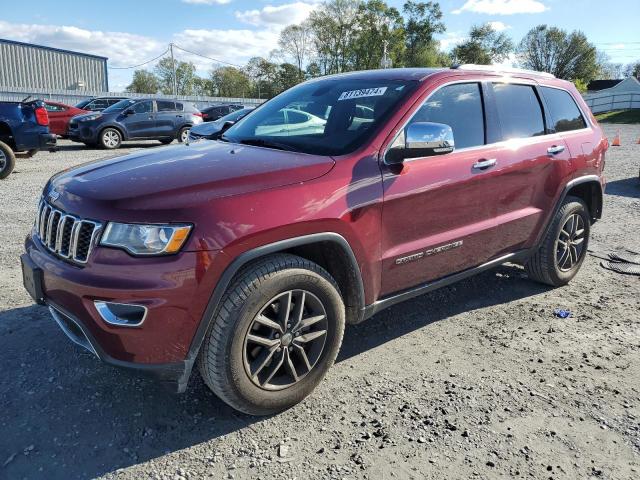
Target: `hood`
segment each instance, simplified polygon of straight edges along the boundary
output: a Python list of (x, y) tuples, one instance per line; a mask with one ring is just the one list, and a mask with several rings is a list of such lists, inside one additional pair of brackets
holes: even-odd
[(211, 122), (204, 122), (194, 126), (191, 128), (191, 132), (198, 135), (203, 136), (214, 134), (220, 132), (225, 122), (213, 121)]
[(100, 209), (121, 210), (155, 210), (178, 209), (201, 204), (217, 198), (248, 193), (306, 181), (322, 176), (331, 170), (335, 162), (331, 157), (310, 155), (213, 141), (207, 141), (138, 151), (129, 155), (93, 162), (62, 172), (52, 179), (48, 189), (59, 193), (57, 204), (68, 211), (87, 215), (87, 207), (91, 205)]

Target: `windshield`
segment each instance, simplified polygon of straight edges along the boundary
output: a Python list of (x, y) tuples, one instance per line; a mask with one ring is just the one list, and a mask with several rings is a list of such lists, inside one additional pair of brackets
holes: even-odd
[(120, 101), (109, 107), (103, 110), (103, 113), (115, 112), (116, 111), (121, 111), (125, 109), (137, 101), (135, 100), (130, 99), (126, 99)]
[(222, 117), (216, 121), (222, 123), (230, 121), (234, 122), (245, 116), (255, 108), (244, 108), (239, 110), (238, 110), (228, 114)]
[(408, 94), (415, 89), (417, 82), (402, 80), (372, 80), (341, 78), (332, 78), (299, 85), (279, 95), (233, 126), (224, 134), (223, 139), (235, 143), (243, 143), (320, 155), (341, 155), (349, 153), (362, 146), (375, 132)]
[(75, 105), (76, 108), (82, 109), (93, 99), (86, 99), (80, 102)]

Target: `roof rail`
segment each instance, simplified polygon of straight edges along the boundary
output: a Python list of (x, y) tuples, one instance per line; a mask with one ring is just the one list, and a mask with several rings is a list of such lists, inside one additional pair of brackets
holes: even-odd
[(492, 65), (464, 64), (459, 65), (453, 65), (451, 69), (465, 70), (486, 71), (493, 72), (514, 73), (527, 74), (540, 76), (550, 78), (556, 78), (553, 74), (545, 72), (541, 72), (532, 70)]

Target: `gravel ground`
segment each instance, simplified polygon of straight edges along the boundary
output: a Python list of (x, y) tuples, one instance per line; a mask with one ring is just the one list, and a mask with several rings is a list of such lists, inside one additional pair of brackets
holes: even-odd
[[(3, 207), (0, 220), (0, 479), (55, 479), (96, 478), (114, 479), (287, 478), (555, 478), (640, 479), (640, 279), (603, 270), (595, 257), (588, 257), (578, 277), (567, 288), (551, 289), (528, 281), (519, 267), (506, 266), (389, 309), (361, 325), (348, 327), (339, 360), (317, 391), (303, 403), (279, 415), (262, 419), (238, 414), (213, 396), (195, 374), (185, 395), (169, 395), (152, 382), (104, 365), (67, 341), (43, 307), (34, 306), (22, 288), (18, 259), (23, 238), (32, 224), (37, 198), (46, 179), (58, 170), (113, 154), (61, 142), (61, 151), (18, 161), (16, 172), (0, 184)], [(640, 185), (637, 177), (640, 164), (639, 126), (623, 125), (605, 129), (610, 138), (619, 127), (624, 144), (609, 151), (606, 172), (609, 181), (604, 218), (593, 227), (593, 250), (640, 249)], [(553, 308), (571, 308), (572, 318), (554, 318)], [(128, 146), (118, 153), (157, 145), (152, 142)]]

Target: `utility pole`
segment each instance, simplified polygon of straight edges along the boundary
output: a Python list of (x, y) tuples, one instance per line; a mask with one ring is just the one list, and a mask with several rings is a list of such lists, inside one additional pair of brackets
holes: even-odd
[(173, 43), (170, 43), (169, 45), (172, 64), (172, 73), (173, 87), (173, 91), (174, 97), (177, 97), (177, 86), (176, 69), (173, 51)]
[(383, 44), (383, 55), (380, 66), (384, 69), (391, 68), (392, 64), (391, 60), (388, 55), (388, 41), (384, 39)]

